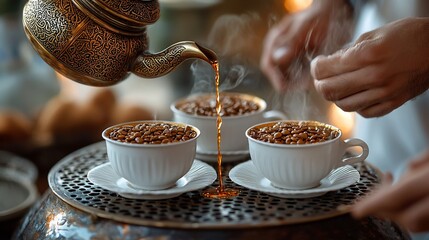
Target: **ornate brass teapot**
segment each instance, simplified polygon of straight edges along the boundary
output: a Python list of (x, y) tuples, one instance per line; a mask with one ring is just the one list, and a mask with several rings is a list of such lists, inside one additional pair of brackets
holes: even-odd
[(98, 86), (109, 86), (125, 79), (131, 72), (144, 78), (152, 78), (161, 76), (168, 73), (185, 60), (191, 58), (198, 58), (211, 63), (217, 60), (215, 53), (191, 41), (179, 42), (156, 54), (148, 54), (148, 39), (146, 33), (146, 26), (157, 21), (160, 13), (158, 0), (29, 0), (24, 7), (23, 14), (23, 23), (25, 32), (33, 46), (42, 58), (58, 72), (71, 79), (87, 85)]

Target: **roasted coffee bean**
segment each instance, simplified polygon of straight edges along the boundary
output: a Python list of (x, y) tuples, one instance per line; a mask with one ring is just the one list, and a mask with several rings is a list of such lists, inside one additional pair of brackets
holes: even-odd
[[(259, 110), (260, 106), (256, 102), (249, 100), (243, 99), (238, 96), (226, 95), (220, 95), (220, 101), (222, 108), (220, 112), (221, 116), (234, 116), (243, 115), (255, 112)], [(216, 100), (214, 95), (209, 97), (205, 96), (201, 96), (200, 98), (196, 98), (183, 103), (177, 106), (178, 109), (186, 113), (194, 115), (209, 116), (217, 116), (216, 107)]]
[(288, 122), (278, 122), (271, 126), (266, 126), (259, 128), (253, 128), (249, 130), (249, 136), (254, 139), (266, 142), (278, 144), (312, 144), (326, 141), (337, 138), (339, 136), (339, 132), (327, 126), (322, 125), (318, 126), (307, 125), (307, 123), (303, 122), (298, 122), (294, 123)]
[(182, 127), (168, 123), (141, 123), (134, 126), (130, 125), (125, 125), (113, 128), (108, 134), (109, 138), (116, 141), (129, 143), (140, 144), (166, 144), (176, 142), (180, 142), (187, 141), (196, 137), (198, 133), (189, 126)]

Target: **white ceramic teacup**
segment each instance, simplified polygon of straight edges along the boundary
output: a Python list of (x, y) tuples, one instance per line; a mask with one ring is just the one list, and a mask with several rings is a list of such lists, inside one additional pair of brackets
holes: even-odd
[[(241, 93), (221, 92), (222, 95), (236, 96), (245, 100), (252, 101), (258, 104), (259, 108), (257, 111), (243, 115), (225, 116), (222, 117), (221, 135), (221, 150), (224, 152), (235, 152), (248, 151), (248, 146), (246, 138), (244, 134), (247, 129), (251, 126), (259, 123), (276, 119), (285, 119), (285, 115), (278, 111), (273, 110), (269, 111), (265, 111), (267, 106), (266, 102), (261, 98), (251, 95)], [(197, 101), (215, 95), (212, 93), (210, 94), (200, 94), (194, 95), (175, 101), (170, 107), (174, 114), (174, 121), (187, 123), (197, 127), (202, 132), (197, 143), (197, 152), (204, 153), (217, 153), (217, 124), (216, 126), (217, 116), (212, 116), (192, 115), (178, 109), (180, 105), (190, 101)]]
[[(112, 167), (117, 174), (125, 179), (135, 187), (148, 190), (159, 190), (171, 187), (182, 177), (189, 171), (193, 163), (196, 153), (196, 143), (199, 136), (200, 132), (196, 127), (181, 123), (165, 121), (139, 121), (135, 122), (124, 123), (109, 127), (103, 131), (102, 136), (105, 139), (108, 157)], [(109, 136), (110, 132), (116, 127), (127, 125), (132, 125), (134, 126), (140, 123), (167, 123), (176, 126), (184, 127), (189, 126), (196, 132), (196, 136), (190, 140), (178, 142), (162, 144), (146, 144), (128, 143), (112, 140)]]
[[(368, 145), (363, 141), (359, 139), (341, 139), (341, 130), (333, 126), (315, 121), (275, 121), (259, 124), (251, 127), (246, 131), (251, 159), (257, 170), (261, 175), (270, 180), (272, 185), (276, 187), (288, 189), (305, 189), (317, 187), (322, 179), (326, 177), (331, 171), (342, 166), (356, 163), (364, 161), (369, 153)], [(311, 126), (326, 127), (337, 132), (336, 137), (332, 139), (321, 142), (304, 144), (278, 144), (266, 142), (252, 138), (250, 134), (251, 129), (257, 129), (256, 132), (265, 127), (270, 127), (279, 122), (287, 122), (295, 124), (306, 124)], [(359, 146), (362, 150), (357, 156), (347, 156), (346, 151), (349, 148)]]

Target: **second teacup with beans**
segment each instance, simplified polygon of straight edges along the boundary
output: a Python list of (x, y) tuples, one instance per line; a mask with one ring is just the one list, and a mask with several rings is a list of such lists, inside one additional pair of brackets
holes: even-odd
[[(341, 140), (341, 129), (331, 125), (315, 121), (276, 121), (258, 124), (251, 127), (246, 131), (249, 147), (252, 162), (259, 173), (270, 181), (273, 186), (288, 189), (303, 189), (312, 188), (318, 186), (321, 180), (325, 177), (333, 170), (341, 166), (363, 162), (369, 154), (368, 145), (363, 141), (357, 138)], [(350, 156), (346, 155), (346, 150), (352, 147), (360, 147), (361, 151), (358, 155)]]
[[(223, 92), (220, 95), (222, 123), (221, 130), (221, 150), (225, 152), (248, 151), (248, 145), (244, 133), (248, 127), (260, 122), (266, 121), (269, 119), (283, 119), (285, 115), (276, 111), (265, 111), (267, 106), (264, 100), (255, 96), (241, 93)], [(217, 131), (216, 124), (217, 118), (215, 93), (201, 94), (190, 96), (186, 98), (178, 100), (171, 105), (171, 109), (174, 114), (174, 120), (178, 122), (184, 122), (195, 126), (201, 131), (201, 135), (197, 143), (197, 152), (215, 154), (217, 151)]]

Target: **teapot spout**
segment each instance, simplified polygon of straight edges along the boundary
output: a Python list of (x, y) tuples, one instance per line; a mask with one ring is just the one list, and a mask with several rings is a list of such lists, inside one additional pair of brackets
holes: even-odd
[(160, 52), (155, 54), (145, 53), (137, 57), (134, 63), (131, 67), (131, 72), (141, 77), (146, 78), (154, 78), (162, 76), (170, 72), (179, 65), (186, 60), (191, 58), (195, 58), (203, 60), (212, 65), (218, 61), (216, 54), (212, 50), (205, 48), (198, 44), (192, 41), (182, 41), (184, 42), (179, 42), (172, 45)]

